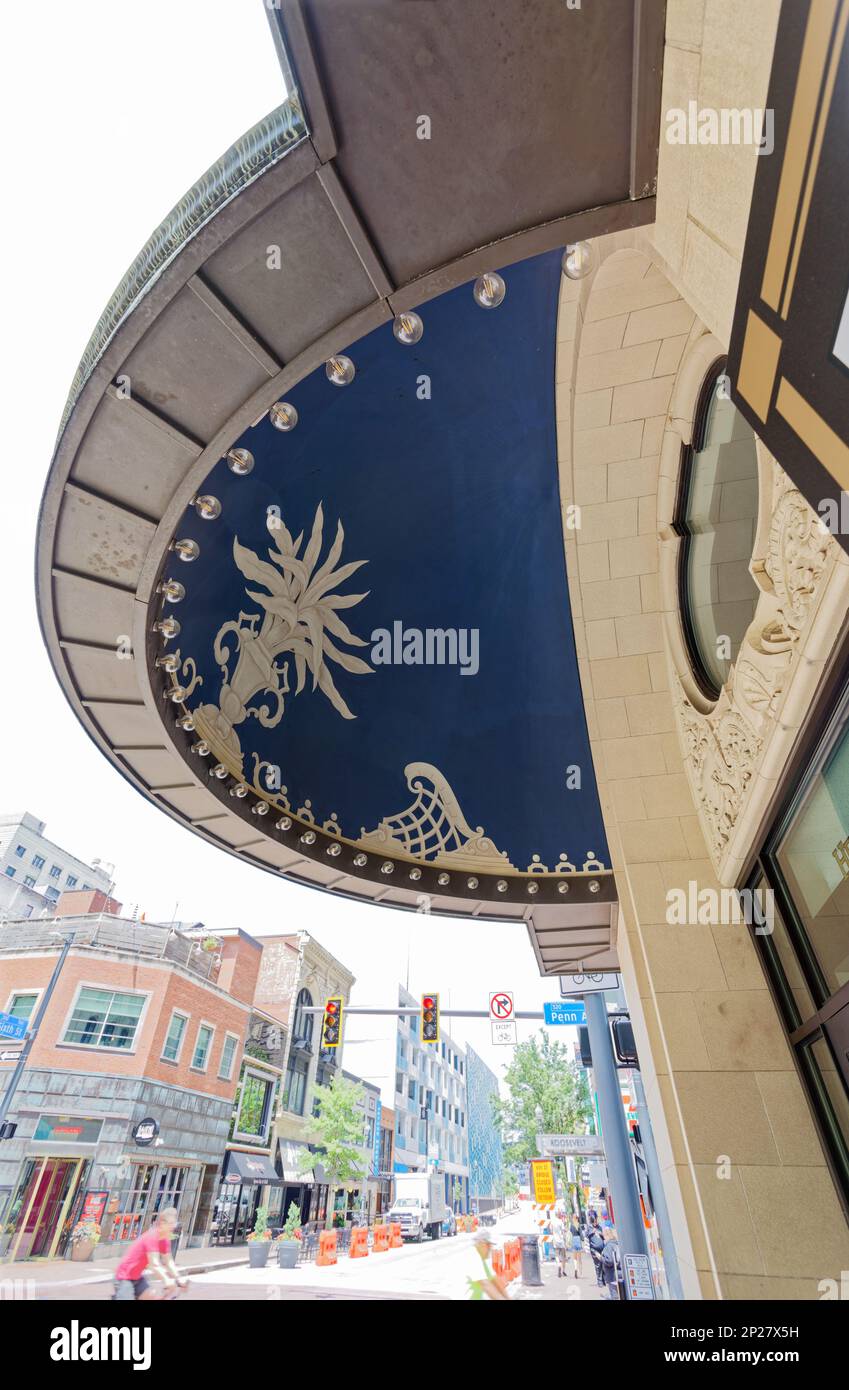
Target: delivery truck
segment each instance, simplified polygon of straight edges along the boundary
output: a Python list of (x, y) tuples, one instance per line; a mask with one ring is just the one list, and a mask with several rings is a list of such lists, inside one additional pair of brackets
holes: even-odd
[(411, 1172), (394, 1174), (395, 1196), (387, 1220), (400, 1224), (402, 1238), (421, 1242), (426, 1233), (434, 1240), (440, 1237), (446, 1210), (444, 1194), (444, 1175), (432, 1172)]

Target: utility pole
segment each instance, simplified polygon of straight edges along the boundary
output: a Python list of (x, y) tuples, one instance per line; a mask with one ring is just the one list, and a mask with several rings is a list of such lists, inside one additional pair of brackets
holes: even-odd
[(22, 1050), (0, 1103), (0, 1126), (4, 1122), (25, 1067), (34, 1041), (36, 1037), (67, 956), (74, 939), (70, 935), (64, 939), (62, 949), (48, 985), (42, 998), (32, 1025), (27, 1032)]
[(602, 1135), (610, 1185), (614, 1200), (614, 1222), (622, 1254), (648, 1255), (636, 1177), (622, 1102), (618, 1076), (612, 1048), (605, 1000), (603, 993), (589, 993), (584, 998), (591, 1056), (602, 1127)]

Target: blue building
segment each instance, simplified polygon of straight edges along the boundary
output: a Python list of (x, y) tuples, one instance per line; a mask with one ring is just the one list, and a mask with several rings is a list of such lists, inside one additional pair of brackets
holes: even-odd
[(498, 1081), (495, 1075), (471, 1047), (466, 1046), (468, 1113), (469, 1179), (470, 1197), (479, 1210), (485, 1210), (496, 1203), (498, 1196), (498, 1184), (503, 1164), (502, 1134), (495, 1124), (491, 1097), (498, 1093)]

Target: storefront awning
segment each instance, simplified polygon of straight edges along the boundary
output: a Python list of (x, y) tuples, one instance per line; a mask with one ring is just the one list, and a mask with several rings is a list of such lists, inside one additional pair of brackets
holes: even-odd
[(223, 1176), (225, 1180), (239, 1180), (244, 1183), (254, 1183), (278, 1186), (282, 1184), (282, 1180), (266, 1155), (260, 1154), (251, 1154), (235, 1150), (229, 1150), (226, 1156)]
[(309, 1146), (301, 1142), (280, 1138), (278, 1151), (279, 1165), (283, 1176), (283, 1180), (290, 1183), (312, 1183), (317, 1180), (312, 1170), (302, 1171), (299, 1165), (300, 1156), (302, 1152), (307, 1151)]

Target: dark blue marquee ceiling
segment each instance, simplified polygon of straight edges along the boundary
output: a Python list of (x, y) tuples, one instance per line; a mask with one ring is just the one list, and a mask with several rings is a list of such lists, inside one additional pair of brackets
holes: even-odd
[(583, 710), (566, 579), (557, 468), (554, 367), (561, 255), (552, 252), (508, 269), (506, 300), (495, 310), (480, 309), (468, 284), (423, 306), (424, 336), (414, 347), (401, 345), (387, 323), (349, 349), (357, 372), (351, 384), (338, 388), (318, 369), (286, 396), (300, 417), (290, 433), (275, 429), (267, 416), (236, 442), (256, 460), (252, 472), (238, 477), (222, 459), (199, 490), (221, 502), (221, 515), (205, 522), (190, 508), (178, 536), (197, 541), (201, 553), (188, 565), (171, 555), (166, 573), (186, 586), (186, 597), (173, 612), (182, 630), (168, 648), (178, 648), (196, 730), (229, 772), (284, 810), (353, 841), (431, 860), (505, 871), (609, 865)]

